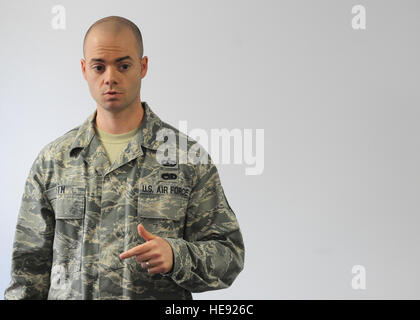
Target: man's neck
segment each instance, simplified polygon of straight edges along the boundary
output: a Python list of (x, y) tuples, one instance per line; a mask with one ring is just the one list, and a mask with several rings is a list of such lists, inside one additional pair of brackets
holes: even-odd
[(115, 134), (120, 134), (128, 132), (140, 126), (142, 119), (143, 119), (144, 111), (139, 99), (136, 104), (118, 112), (110, 112), (101, 107), (97, 106), (97, 112), (95, 124), (99, 129), (108, 133)]

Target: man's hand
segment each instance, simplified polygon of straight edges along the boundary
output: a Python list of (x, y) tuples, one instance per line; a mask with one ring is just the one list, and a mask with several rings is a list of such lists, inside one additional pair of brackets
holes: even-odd
[[(173, 263), (173, 253), (171, 245), (167, 241), (162, 238), (152, 234), (146, 230), (142, 224), (138, 224), (138, 232), (140, 236), (144, 238), (147, 242), (122, 253), (120, 256), (121, 259), (125, 259), (134, 256), (136, 257), (136, 261), (140, 263), (143, 268), (148, 267), (148, 274), (163, 273), (167, 273), (172, 269)], [(149, 263), (149, 268), (146, 264), (147, 260)]]

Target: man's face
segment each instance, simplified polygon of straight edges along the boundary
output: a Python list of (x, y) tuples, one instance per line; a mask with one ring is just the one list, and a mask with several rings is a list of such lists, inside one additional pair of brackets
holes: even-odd
[[(87, 37), (85, 45), (85, 59), (81, 59), (82, 71), (87, 82), (92, 96), (97, 103), (98, 107), (101, 107), (108, 111), (117, 112), (136, 105), (136, 102), (140, 100), (141, 79), (146, 75), (148, 58), (146, 57), (140, 58), (134, 36), (129, 29), (125, 29), (116, 34), (112, 32), (98, 28), (92, 30)], [(114, 91), (117, 93), (107, 93), (109, 91)]]

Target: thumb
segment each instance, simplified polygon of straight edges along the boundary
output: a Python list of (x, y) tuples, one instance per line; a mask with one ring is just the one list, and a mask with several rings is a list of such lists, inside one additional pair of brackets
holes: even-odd
[(147, 241), (151, 240), (155, 238), (156, 238), (156, 236), (146, 230), (142, 224), (139, 224), (138, 227), (138, 231), (139, 235), (145, 239)]

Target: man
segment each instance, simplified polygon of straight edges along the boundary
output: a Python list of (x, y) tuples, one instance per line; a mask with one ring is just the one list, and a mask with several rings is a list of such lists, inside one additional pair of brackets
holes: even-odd
[[(85, 122), (44, 147), (33, 164), (26, 183), (16, 229), (12, 260), (12, 280), (5, 292), (5, 299), (192, 299), (192, 293), (229, 287), (243, 268), (244, 258), (244, 244), (237, 220), (225, 197), (216, 168), (209, 157), (209, 164), (178, 161), (184, 152), (176, 145), (176, 161), (159, 161), (159, 148), (167, 141), (159, 133), (172, 130), (178, 140), (186, 136), (162, 121), (140, 97), (141, 79), (145, 77), (149, 59), (143, 55), (143, 44), (141, 34), (136, 25), (122, 17), (112, 16), (96, 21), (86, 33), (84, 44), (84, 57), (81, 61), (82, 72), (98, 108)], [(193, 146), (193, 140), (188, 140), (188, 147)]]

